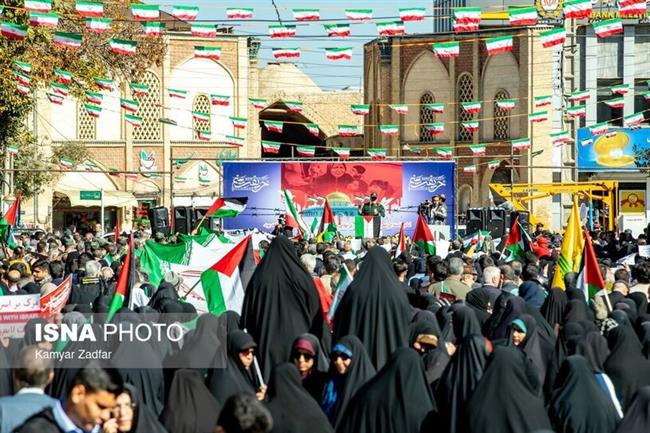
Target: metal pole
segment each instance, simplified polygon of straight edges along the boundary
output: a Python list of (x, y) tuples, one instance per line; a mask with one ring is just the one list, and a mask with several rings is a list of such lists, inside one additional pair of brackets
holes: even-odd
[(104, 221), (105, 214), (104, 203), (104, 192), (103, 188), (101, 189), (100, 190), (100, 211), (101, 227), (101, 231), (102, 237), (105, 232)]

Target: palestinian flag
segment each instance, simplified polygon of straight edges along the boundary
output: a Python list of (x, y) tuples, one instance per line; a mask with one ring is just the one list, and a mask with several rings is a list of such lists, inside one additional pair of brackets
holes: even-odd
[(489, 161), (487, 164), (488, 169), (495, 170), (500, 166), (501, 162), (501, 160), (491, 160), (493, 161)]
[(548, 119), (548, 112), (546, 111), (537, 111), (539, 112), (534, 112), (529, 114), (528, 117), (529, 122), (533, 123), (537, 123), (545, 121)]
[(394, 111), (401, 115), (405, 115), (408, 114), (409, 109), (407, 105), (403, 104), (392, 104), (388, 106)]
[(6, 22), (2, 22), (0, 25), (0, 35), (9, 38), (18, 40), (22, 40), (25, 38), (27, 31), (27, 26)]
[(512, 143), (512, 148), (515, 150), (526, 150), (530, 148), (531, 146), (531, 142), (529, 138), (524, 138), (522, 139), (512, 140), (511, 145)]
[(415, 21), (424, 21), (426, 13), (426, 8), (422, 7), (411, 7), (409, 8), (400, 8), (399, 10), (400, 20), (404, 22)]
[(479, 113), (481, 110), (481, 102), (479, 101), (473, 101), (469, 102), (461, 102), (461, 107), (465, 113)]
[(64, 100), (63, 96), (48, 92), (46, 92), (46, 95), (49, 101), (54, 104), (58, 105), (62, 105)]
[(486, 154), (486, 145), (484, 144), (478, 144), (476, 145), (470, 145), (469, 147), (471, 151), (473, 156), (482, 156)]
[(445, 125), (444, 122), (436, 122), (438, 123), (425, 124), (424, 127), (427, 131), (433, 134), (440, 134), (444, 133), (445, 129)]
[(482, 248), (484, 243), (487, 236), (490, 235), (490, 231), (488, 230), (483, 231), (479, 230), (468, 236), (463, 239), (463, 249), (467, 251), (469, 248), (474, 247), (474, 251)]
[(379, 36), (398, 36), (406, 34), (404, 23), (401, 21), (395, 21), (391, 22), (377, 22), (376, 25)]
[(142, 126), (143, 120), (141, 117), (136, 116), (128, 114), (125, 114), (124, 118), (126, 122), (130, 124), (135, 127), (139, 127)]
[(624, 116), (623, 121), (624, 127), (630, 127), (637, 126), (642, 123), (645, 122), (645, 118), (643, 112), (638, 112), (628, 116)]
[(582, 117), (586, 116), (586, 105), (582, 104), (577, 106), (572, 107), (568, 107), (566, 110), (566, 115), (571, 118)]
[(431, 104), (426, 104), (425, 107), (426, 109), (432, 111), (433, 113), (440, 114), (444, 113), (444, 103), (429, 103)]
[(298, 211), (293, 201), (292, 195), (289, 190), (284, 190), (283, 194), (286, 211), (286, 222), (288, 226), (299, 230), (303, 237), (309, 237), (310, 233), (309, 228)]
[(351, 32), (350, 25), (346, 24), (325, 24), (324, 27), (327, 33), (328, 37), (346, 37), (350, 36)]
[(234, 218), (244, 211), (247, 205), (248, 197), (237, 197), (235, 198), (217, 198), (205, 214), (206, 217), (219, 218)]
[(163, 34), (163, 24), (159, 22), (143, 22), (143, 29), (144, 27), (143, 35), (150, 37), (161, 37)]
[(397, 245), (393, 255), (394, 259), (397, 259), (403, 253), (407, 251), (406, 238), (405, 232), (404, 229), (404, 222), (402, 222), (400, 226), (400, 228)]
[(540, 32), (540, 40), (542, 44), (543, 48), (549, 48), (561, 45), (566, 41), (566, 31), (565, 27), (559, 27), (557, 28)]
[(175, 98), (184, 99), (187, 97), (188, 91), (185, 90), (175, 89), (168, 88), (168, 94), (170, 98)]
[(338, 131), (339, 136), (344, 137), (353, 137), (358, 135), (359, 134), (357, 126), (349, 125), (338, 125), (337, 129)]
[(305, 127), (312, 136), (319, 137), (320, 135), (320, 129), (318, 125), (316, 124), (304, 124)]
[(373, 9), (346, 9), (345, 14), (348, 19), (352, 21), (368, 21), (372, 19), (373, 15)]
[(210, 115), (211, 114), (202, 112), (192, 111), (192, 115), (193, 119), (199, 122), (208, 122), (210, 119)]
[(262, 144), (262, 149), (264, 153), (271, 154), (279, 154), (282, 143), (278, 142), (268, 141), (264, 141), (263, 139)]
[(336, 236), (338, 232), (333, 212), (326, 197), (323, 208), (323, 213), (321, 219), (317, 237), (317, 242), (329, 242)]
[(569, 95), (568, 100), (572, 102), (581, 102), (586, 101), (590, 99), (590, 91), (588, 90), (583, 90), (579, 91), (573, 92)]
[(609, 126), (608, 122), (602, 122), (600, 123), (594, 124), (590, 126), (588, 126), (589, 131), (592, 136), (596, 136), (604, 134), (609, 130)]
[(103, 101), (103, 96), (101, 93), (95, 92), (86, 91), (85, 94), (86, 102), (97, 105), (101, 105)]
[(331, 150), (335, 152), (340, 159), (345, 160), (349, 159), (350, 155), (350, 148), (332, 148)]
[(274, 48), (272, 51), (275, 59), (290, 58), (301, 58), (301, 52), (300, 48)]
[(453, 151), (452, 147), (446, 147), (442, 148), (439, 148), (435, 149), (435, 151), (436, 155), (444, 159), (451, 159), (453, 155)]
[(271, 25), (267, 27), (271, 38), (281, 38), (296, 37), (296, 25)]
[(534, 102), (535, 108), (537, 108), (550, 105), (552, 104), (552, 96), (550, 95), (547, 95), (543, 96), (538, 96), (534, 97)]
[(460, 42), (446, 42), (444, 43), (437, 43), (432, 45), (433, 53), (439, 58), (456, 58), (459, 56), (460, 46)]
[(507, 100), (499, 100), (495, 101), (497, 109), (501, 111), (512, 111), (515, 107), (517, 102), (513, 99), (509, 99)]
[(52, 2), (49, 0), (24, 0), (24, 7), (27, 11), (38, 12), (49, 12), (52, 8)]
[(97, 77), (93, 79), (95, 85), (101, 89), (102, 90), (112, 91), (113, 89), (113, 81), (108, 79), (98, 78)]
[(339, 305), (341, 300), (344, 296), (348, 288), (351, 284), (353, 280), (353, 277), (345, 264), (342, 264), (339, 271), (339, 279), (336, 287), (334, 291), (334, 295), (330, 306), (327, 312), (327, 318), (331, 323), (334, 319), (335, 313)]
[(267, 107), (269, 102), (265, 99), (249, 98), (249, 102), (253, 105), (254, 108), (259, 109), (263, 109)]
[(51, 82), (50, 85), (51, 89), (53, 92), (62, 96), (68, 96), (69, 92), (69, 87), (55, 82)]
[(612, 108), (623, 108), (624, 106), (624, 97), (617, 97), (619, 98), (614, 98), (607, 100), (603, 101), (605, 104)]
[(180, 20), (191, 21), (195, 20), (198, 16), (199, 10), (199, 6), (192, 6), (172, 5), (172, 16)]
[(294, 20), (299, 22), (306, 21), (316, 21), (320, 20), (320, 13), (319, 9), (293, 9)]
[(485, 44), (488, 55), (494, 55), (507, 52), (511, 52), (513, 49), (513, 35), (505, 35), (486, 39)]
[(111, 29), (112, 19), (108, 18), (87, 18), (85, 24), (85, 29), (92, 32), (101, 33), (105, 32)]
[(479, 128), (479, 121), (470, 121), (468, 122), (462, 122), (460, 126), (470, 133), (478, 132)]
[(217, 32), (214, 24), (203, 24), (191, 23), (191, 34), (194, 36), (210, 38), (216, 37)]
[(352, 60), (352, 47), (347, 47), (345, 48), (325, 48), (326, 58), (329, 60)]
[(212, 94), (210, 95), (211, 103), (212, 105), (221, 106), (229, 106), (230, 104), (230, 96), (222, 95), (218, 95)]
[(263, 121), (264, 127), (270, 132), (281, 134), (283, 133), (283, 127), (284, 123), (279, 121)]
[(646, 15), (647, 11), (646, 0), (619, 0), (619, 15), (624, 18), (633, 18), (638, 15)]
[(13, 62), (13, 66), (25, 73), (30, 74), (32, 71), (32, 67), (30, 63), (21, 62), (21, 61), (14, 60)]
[(149, 94), (149, 90), (147, 85), (138, 84), (134, 83), (130, 83), (129, 86), (133, 95), (136, 96), (145, 96)]
[(246, 288), (256, 268), (256, 262), (254, 257), (252, 235), (247, 235), (220, 259), (208, 269), (201, 273), (200, 281), (209, 313), (219, 315), (229, 310), (236, 311), (241, 311)]
[(76, 1), (75, 5), (75, 9), (78, 14), (83, 17), (90, 18), (103, 17), (103, 3), (99, 2)]
[(54, 46), (67, 48), (72, 49), (78, 49), (81, 47), (82, 39), (82, 33), (75, 33), (59, 32), (55, 32), (53, 44)]
[(376, 227), (380, 224), (380, 219), (372, 216), (355, 215), (355, 237), (364, 239), (365, 238), (375, 238), (375, 234), (380, 232), (380, 227)]
[(22, 192), (19, 191), (17, 195), (16, 200), (8, 209), (0, 222), (0, 225), (2, 233), (2, 237), (7, 245), (11, 248), (15, 248), (16, 244), (14, 239), (13, 232), (12, 228), (16, 226), (18, 221), (18, 217), (20, 214), (20, 206), (22, 198)]
[(525, 252), (532, 250), (530, 245), (531, 241), (527, 232), (524, 230), (519, 221), (519, 217), (517, 216), (510, 229), (509, 235), (506, 239), (503, 250), (508, 252), (507, 261), (511, 261), (517, 259), (523, 259)]
[(354, 104), (352, 105), (351, 106), (351, 110), (353, 114), (363, 116), (369, 114), (370, 109), (370, 105), (366, 104)]
[(395, 136), (399, 134), (399, 125), (380, 125), (379, 128), (380, 128), (380, 132), (382, 135), (391, 136)]
[(114, 38), (112, 38), (109, 42), (110, 47), (112, 52), (118, 54), (127, 56), (136, 55), (137, 43), (138, 42), (126, 40)]
[(129, 305), (131, 291), (136, 280), (136, 272), (135, 259), (133, 256), (134, 246), (132, 232), (129, 236), (129, 244), (116, 285), (115, 291), (107, 313), (106, 322), (110, 322), (116, 313), (123, 307)]
[(515, 26), (533, 26), (537, 24), (538, 18), (537, 10), (535, 6), (528, 7), (508, 6), (509, 21), (510, 25)]
[(577, 284), (577, 288), (583, 291), (585, 296), (585, 300), (588, 301), (602, 291), (606, 294), (606, 285), (600, 270), (600, 268), (588, 230), (584, 230), (584, 247), (581, 261), (582, 265), (582, 268), (578, 276)]
[(290, 112), (299, 112), (303, 111), (304, 105), (302, 102), (290, 101), (283, 101), (283, 103), (287, 108)]
[(315, 155), (316, 147), (314, 146), (296, 146), (296, 151), (299, 156), (308, 157), (314, 157)]
[(603, 38), (614, 35), (623, 33), (623, 26), (621, 18), (615, 18), (606, 20), (593, 22), (592, 26), (596, 34), (599, 38)]
[(31, 82), (31, 78), (30, 76), (25, 74), (20, 71), (14, 71), (14, 75), (17, 81), (21, 84), (25, 85), (29, 85)]
[(51, 28), (56, 28), (58, 24), (59, 17), (57, 13), (50, 13), (30, 12), (29, 17), (29, 23), (31, 26)]
[(101, 107), (96, 105), (90, 104), (83, 104), (86, 111), (88, 115), (92, 117), (96, 117), (96, 118), (100, 116), (102, 109)]
[(159, 5), (141, 4), (131, 4), (131, 12), (134, 18), (135, 19), (141, 21), (153, 21), (158, 20), (160, 16), (159, 9)]
[(573, 141), (572, 140), (568, 131), (560, 131), (562, 132), (554, 133), (550, 134), (551, 141), (554, 146), (562, 145), (563, 144), (569, 142)]
[(239, 147), (243, 147), (245, 144), (245, 138), (228, 135), (226, 135), (225, 138), (225, 144), (232, 146)]
[(564, 2), (564, 15), (565, 19), (584, 19), (588, 18), (591, 14), (592, 10), (592, 5), (591, 0), (569, 0)]
[(386, 149), (367, 149), (368, 156), (370, 156), (372, 161), (373, 160), (384, 160), (386, 157)]
[(130, 113), (134, 113), (138, 111), (139, 107), (139, 103), (135, 101), (126, 99), (120, 98), (120, 107), (126, 111)]
[(414, 244), (423, 251), (427, 255), (436, 255), (435, 241), (434, 237), (430, 229), (426, 223), (423, 216), (419, 214), (414, 233), (412, 237), (413, 244)]
[(630, 85), (628, 84), (621, 84), (623, 85), (619, 85), (611, 87), (611, 92), (614, 94), (626, 95), (630, 90)]
[(196, 138), (201, 141), (210, 141), (212, 137), (212, 135), (210, 131), (199, 130), (195, 130), (196, 132)]
[(466, 173), (476, 173), (477, 171), (477, 166), (475, 165), (468, 165), (464, 167), (463, 168), (463, 172)]
[(15, 146), (9, 145), (6, 148), (6, 150), (7, 154), (14, 155), (18, 155), (19, 153), (19, 148)]
[(203, 58), (217, 61), (221, 59), (221, 51), (222, 51), (220, 47), (216, 47), (194, 46), (194, 58)]
[(226, 19), (249, 19), (253, 18), (253, 14), (254, 10), (253, 8), (240, 8), (230, 7), (226, 9)]

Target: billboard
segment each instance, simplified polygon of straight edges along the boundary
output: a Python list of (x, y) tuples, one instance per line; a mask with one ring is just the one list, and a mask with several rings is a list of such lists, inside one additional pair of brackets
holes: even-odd
[(382, 221), (382, 234), (387, 235), (397, 233), (403, 221), (408, 234), (416, 227), (418, 205), (433, 195), (445, 194), (448, 211), (448, 222), (453, 233), (455, 210), (455, 162), (227, 162), (223, 163), (224, 197), (248, 196), (249, 200), (247, 210), (236, 218), (224, 220), (224, 229), (242, 229), (255, 228), (271, 232), (277, 223), (278, 216), (285, 212), (281, 191), (288, 190), (293, 194), (296, 206), (309, 227), (315, 219), (321, 219), (325, 197), (333, 210), (339, 231), (345, 235), (352, 235), (354, 231), (354, 217), (360, 204), (373, 192), (378, 193), (378, 199), (386, 208), (386, 216)]
[(646, 151), (650, 146), (650, 128), (633, 129), (625, 128), (610, 129), (610, 133), (593, 137), (588, 128), (579, 128), (577, 135), (577, 141), (578, 167), (579, 171), (605, 170), (612, 171), (619, 169), (628, 169), (636, 167), (634, 156), (635, 152)]

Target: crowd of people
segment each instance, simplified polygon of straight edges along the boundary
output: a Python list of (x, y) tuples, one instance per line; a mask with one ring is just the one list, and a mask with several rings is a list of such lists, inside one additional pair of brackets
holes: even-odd
[[(38, 341), (34, 329), (41, 319), (28, 321), (23, 337), (0, 339), (0, 432), (131, 433), (296, 433), (309, 432), (366, 433), (493, 433), (638, 433), (650, 431), (650, 259), (637, 253), (647, 238), (626, 233), (594, 233), (592, 237), (608, 292), (588, 300), (575, 272), (564, 275), (564, 288), (551, 286), (561, 238), (537, 226), (531, 250), (513, 260), (490, 248), (468, 252), (461, 241), (452, 241), (447, 256), (426, 255), (414, 245), (395, 258), (396, 241), (390, 237), (364, 239), (358, 252), (344, 239), (318, 243), (278, 235), (267, 245), (245, 291), (242, 311), (201, 315), (177, 293), (178, 276), (170, 271), (156, 288), (141, 269), (130, 294), (140, 300), (119, 310), (112, 320), (136, 323), (151, 320), (192, 323), (180, 342), (115, 344), (113, 357), (138, 359), (141, 368), (111, 368), (110, 364), (93, 361), (74, 366), (36, 356), (40, 350), (72, 352), (91, 343)], [(92, 235), (68, 231), (20, 236), (16, 248), (5, 250), (0, 283), (3, 296), (51, 292), (70, 274), (74, 289), (58, 321), (81, 324), (108, 310), (128, 244), (123, 237), (112, 243)], [(227, 346), (225, 366), (209, 362), (223, 346)], [(138, 231), (135, 248), (149, 236)], [(146, 242), (164, 242), (162, 236)]]

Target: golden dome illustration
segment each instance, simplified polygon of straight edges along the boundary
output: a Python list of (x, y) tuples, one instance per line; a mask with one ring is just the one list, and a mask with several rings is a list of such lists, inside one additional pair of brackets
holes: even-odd
[(351, 202), (347, 194), (340, 192), (334, 192), (327, 195), (327, 198), (330, 203), (346, 203), (346, 204)]
[(595, 140), (594, 147), (594, 151), (597, 156), (596, 160), (598, 164), (607, 167), (623, 167), (633, 163), (635, 157), (625, 154), (625, 149), (629, 142), (629, 137), (625, 132), (618, 131), (609, 136), (604, 135)]

